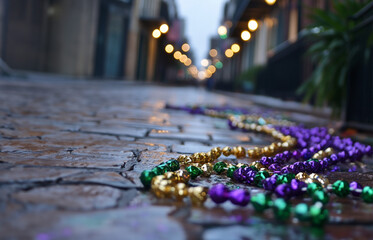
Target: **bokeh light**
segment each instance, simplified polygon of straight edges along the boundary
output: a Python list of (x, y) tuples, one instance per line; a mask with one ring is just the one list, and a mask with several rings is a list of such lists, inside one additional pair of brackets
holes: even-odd
[(240, 50), (240, 46), (239, 45), (235, 43), (236, 44), (232, 44), (231, 46), (231, 50), (235, 53), (239, 52)]
[(249, 31), (245, 30), (243, 31), (242, 31), (241, 35), (241, 39), (244, 41), (248, 41), (251, 37), (251, 35)]
[(268, 5), (272, 5), (275, 4), (276, 0), (265, 0)]
[(159, 29), (155, 29), (152, 33), (152, 36), (157, 39), (158, 38), (161, 36), (161, 31)]
[(203, 67), (207, 67), (209, 64), (209, 63), (208, 59), (203, 59), (201, 60), (201, 64)]
[(258, 22), (256, 20), (252, 19), (248, 22), (248, 27), (250, 31), (254, 31), (257, 30), (258, 26)]
[(209, 68), (208, 69), (212, 74), (216, 72), (216, 67), (212, 65), (211, 65), (207, 67)]
[(212, 57), (216, 57), (218, 53), (216, 49), (212, 49), (209, 51), (209, 55)]
[(189, 44), (185, 43), (184, 43), (181, 48), (183, 48), (181, 49), (185, 52), (187, 52), (191, 49), (190, 48)]
[(221, 37), (222, 36), (227, 34), (227, 28), (226, 27), (222, 25), (223, 26), (219, 26), (218, 31), (218, 33)]
[(227, 49), (225, 52), (225, 56), (229, 58), (231, 58), (232, 57), (234, 53), (231, 49)]
[(179, 61), (183, 63), (188, 59), (187, 55), (183, 54), (181, 55), (179, 60), (181, 60)]
[(162, 34), (163, 32), (163, 34), (168, 32), (169, 28), (170, 27), (166, 24), (162, 24), (159, 29)]
[(176, 51), (173, 56), (174, 56), (174, 58), (178, 60), (178, 58), (179, 60), (182, 55), (180, 51)]
[(165, 51), (168, 53), (172, 53), (174, 49), (174, 48), (171, 44), (167, 44), (165, 48)]

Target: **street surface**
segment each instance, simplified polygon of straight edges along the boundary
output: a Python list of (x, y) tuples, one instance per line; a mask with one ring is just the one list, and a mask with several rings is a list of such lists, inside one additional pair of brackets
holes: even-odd
[[(266, 136), (229, 130), (225, 120), (212, 118), (164, 108), (167, 102), (175, 105), (198, 104), (225, 105), (250, 108), (254, 111), (268, 111), (249, 102), (213, 93), (194, 87), (169, 87), (131, 82), (67, 80), (17, 80), (1, 79), (0, 87), (0, 239), (125, 239), (277, 239), (281, 238), (294, 239), (373, 239), (373, 204), (365, 204), (355, 198), (341, 199), (331, 195), (329, 207), (332, 222), (321, 229), (291, 223), (284, 225), (276, 223), (270, 214), (256, 214), (251, 207), (238, 209), (229, 203), (216, 207), (211, 201), (206, 203), (206, 208), (193, 208), (166, 200), (157, 200), (150, 192), (144, 191), (138, 175), (143, 171), (180, 154), (189, 154), (200, 151), (207, 151), (214, 146), (251, 146), (268, 144), (273, 140)], [(330, 179), (358, 180), (363, 184), (371, 184), (373, 175), (368, 164), (365, 173), (344, 172), (331, 174)], [(216, 176), (209, 180), (197, 180), (193, 183), (209, 186), (214, 182), (227, 181), (224, 177)], [(365, 163), (373, 163), (371, 159), (365, 159)], [(288, 114), (299, 118), (299, 114)]]

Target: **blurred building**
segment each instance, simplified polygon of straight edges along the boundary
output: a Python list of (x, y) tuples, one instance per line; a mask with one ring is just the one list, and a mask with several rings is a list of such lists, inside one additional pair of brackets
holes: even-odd
[(11, 68), (23, 70), (46, 72), (78, 76), (137, 79), (150, 81), (158, 77), (163, 77), (155, 69), (158, 60), (163, 58), (159, 55), (165, 53), (159, 49), (164, 46), (165, 36), (158, 39), (152, 38), (152, 31), (164, 23), (171, 25), (177, 18), (177, 10), (174, 0), (38, 0), (0, 0), (0, 56)]
[[(311, 24), (310, 9), (321, 9), (332, 10), (332, 0), (326, 0), (235, 0), (230, 0), (225, 5), (222, 23), (228, 30), (226, 38), (222, 44), (216, 45), (211, 44), (211, 48), (217, 48), (225, 67), (214, 74), (215, 86), (221, 89), (248, 92), (291, 100), (301, 100), (302, 96), (296, 95), (296, 90), (309, 78), (314, 68), (309, 56), (304, 54), (310, 45), (309, 39), (304, 37), (303, 30)], [(357, 122), (360, 127), (365, 125), (373, 131), (373, 69), (372, 65), (368, 67), (361, 63), (361, 69), (352, 72), (348, 97), (346, 101), (346, 122), (355, 127)], [(373, 33), (373, 18), (372, 20), (373, 2), (367, 7), (351, 18), (364, 19), (363, 24), (355, 31), (362, 31), (368, 34)], [(243, 41), (241, 35), (244, 30), (248, 30), (248, 21), (254, 18), (258, 24), (258, 28), (250, 32), (252, 37), (247, 41)], [(239, 52), (235, 53), (233, 57), (225, 57), (224, 52), (234, 43), (238, 43), (240, 47)], [(255, 76), (255, 87), (246, 90), (242, 83), (242, 79), (246, 80)], [(373, 48), (368, 48), (366, 52), (371, 52), (369, 56), (373, 56)], [(372, 63), (373, 57), (367, 62)]]

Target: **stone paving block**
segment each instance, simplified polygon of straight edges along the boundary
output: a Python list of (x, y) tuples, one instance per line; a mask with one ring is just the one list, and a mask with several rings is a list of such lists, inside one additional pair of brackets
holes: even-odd
[(74, 210), (88, 210), (112, 208), (116, 206), (122, 194), (120, 190), (105, 186), (77, 185), (58, 185), (52, 186), (34, 188), (28, 191), (23, 191), (12, 194), (12, 198), (18, 201), (26, 204), (41, 205), (45, 205), (59, 209)]
[(132, 181), (128, 179), (123, 176), (118, 172), (97, 171), (95, 172), (90, 171), (88, 172), (83, 172), (65, 177), (63, 177), (63, 183), (67, 183), (88, 184), (94, 184), (110, 186), (120, 188), (133, 188), (138, 187)]
[(13, 183), (22, 182), (20, 183), (32, 182), (55, 181), (62, 178), (81, 172), (82, 171), (78, 169), (58, 168), (39, 167), (21, 166), (16, 166), (12, 167), (8, 167), (7, 169), (0, 169), (0, 184), (9, 183)]
[(208, 141), (209, 139), (209, 137), (205, 134), (192, 134), (176, 132), (164, 131), (152, 131), (149, 135), (150, 137), (164, 139), (173, 139), (181, 141)]

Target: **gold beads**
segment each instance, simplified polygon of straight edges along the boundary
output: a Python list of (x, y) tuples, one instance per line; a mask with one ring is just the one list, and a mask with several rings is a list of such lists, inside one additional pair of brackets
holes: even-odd
[(188, 195), (191, 201), (192, 205), (196, 206), (200, 206), (206, 201), (207, 197), (207, 189), (201, 186), (197, 186), (199, 187), (190, 187), (188, 191)]
[(174, 174), (175, 174), (177, 178), (177, 182), (188, 183), (191, 177), (189, 173), (187, 171), (183, 170), (180, 169), (180, 170), (175, 171)]
[(188, 196), (188, 188), (186, 184), (184, 183), (177, 183), (173, 188), (173, 196), (176, 200), (180, 201), (184, 199), (184, 198)]
[(202, 172), (203, 170), (202, 176), (207, 177), (208, 177), (212, 174), (213, 170), (213, 168), (212, 164), (208, 163), (203, 164), (201, 167)]
[(258, 161), (256, 161), (251, 163), (250, 162), (249, 166), (253, 166), (257, 168), (257, 169), (261, 169), (265, 167)]
[(216, 148), (212, 148), (211, 151), (211, 155), (214, 160), (218, 159), (221, 155), (222, 153), (222, 149), (221, 151), (220, 147), (214, 147)]
[(302, 181), (303, 181), (309, 177), (309, 175), (308, 174), (303, 172), (298, 172), (300, 173), (296, 174), (295, 179)]
[(231, 154), (232, 150), (230, 147), (224, 147), (222, 150), (223, 155), (225, 156), (229, 156)]
[(246, 156), (246, 151), (244, 147), (240, 146), (236, 147), (233, 147), (232, 152), (231, 150), (232, 154), (234, 154), (237, 158), (241, 158)]
[(329, 180), (325, 177), (319, 177), (318, 179), (317, 177), (317, 181), (325, 188), (329, 185)]

